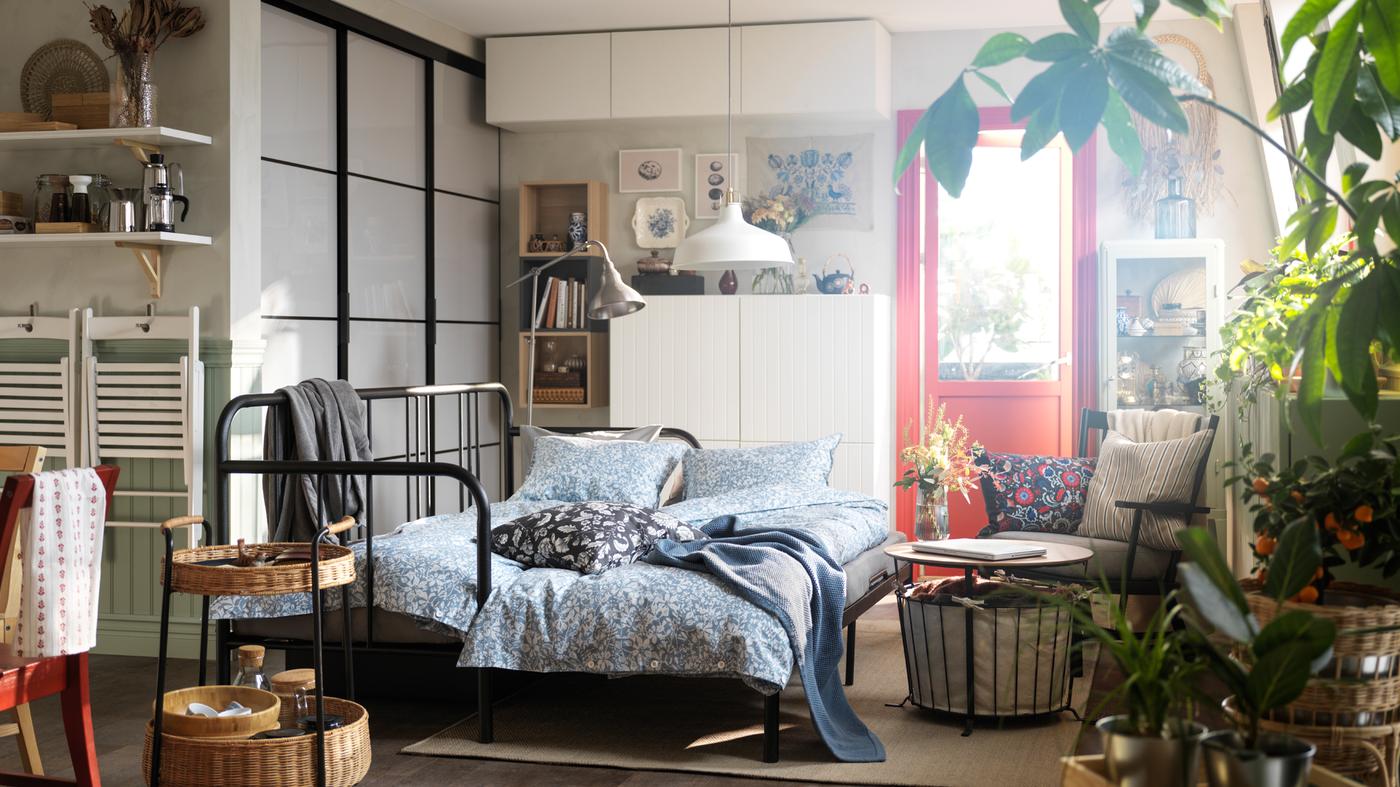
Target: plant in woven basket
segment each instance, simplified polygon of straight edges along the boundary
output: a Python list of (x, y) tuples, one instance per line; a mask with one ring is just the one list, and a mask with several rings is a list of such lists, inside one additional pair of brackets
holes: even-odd
[(177, 0), (129, 0), (127, 7), (120, 16), (106, 5), (88, 6), (91, 28), (118, 60), (117, 82), (118, 97), (113, 114), (113, 126), (154, 126), (154, 90), (151, 84), (152, 59), (157, 50), (172, 38), (185, 38), (202, 30), (206, 23), (199, 7), (181, 5)]
[(1280, 555), (1286, 558), (1306, 545), (1298, 539), (1299, 530), (1288, 530), (1293, 523), (1305, 523), (1318, 541), (1322, 562), (1309, 581), (1288, 597), (1292, 600), (1311, 603), (1320, 601), (1332, 579), (1332, 569), (1345, 564), (1376, 568), (1388, 579), (1400, 572), (1400, 460), (1400, 436), (1383, 436), (1378, 427), (1353, 437), (1335, 463), (1313, 455), (1288, 466), (1278, 466), (1274, 455), (1254, 456), (1247, 445), (1240, 461), (1231, 464), (1239, 473), (1228, 481), (1241, 487), (1253, 517), (1255, 565), (1272, 596), (1288, 579), (1277, 575)]

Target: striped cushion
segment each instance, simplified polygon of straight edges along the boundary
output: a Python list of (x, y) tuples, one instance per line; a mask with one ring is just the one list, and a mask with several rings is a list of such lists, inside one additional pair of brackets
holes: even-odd
[[(1197, 472), (1213, 438), (1213, 430), (1202, 430), (1184, 438), (1157, 442), (1137, 443), (1115, 431), (1108, 432), (1101, 446), (1096, 472), (1089, 483), (1079, 535), (1122, 541), (1129, 541), (1134, 514), (1132, 510), (1115, 508), (1116, 501), (1192, 503), (1192, 490)], [(1175, 532), (1188, 524), (1188, 517), (1144, 512), (1138, 543), (1158, 549), (1175, 550), (1179, 548)]]

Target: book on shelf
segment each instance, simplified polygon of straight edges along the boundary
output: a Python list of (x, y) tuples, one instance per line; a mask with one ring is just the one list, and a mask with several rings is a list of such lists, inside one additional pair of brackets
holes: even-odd
[(539, 288), (538, 301), (538, 307), (534, 316), (534, 328), (538, 330), (544, 326), (544, 321), (548, 306), (549, 300), (550, 284), (547, 279), (543, 285), (535, 284)]

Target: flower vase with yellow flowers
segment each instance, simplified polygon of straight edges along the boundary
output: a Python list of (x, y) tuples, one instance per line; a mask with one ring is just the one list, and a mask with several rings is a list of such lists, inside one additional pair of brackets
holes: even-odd
[(914, 488), (917, 494), (914, 529), (915, 540), (941, 540), (949, 537), (947, 496), (950, 491), (961, 493), (966, 500), (970, 491), (976, 489), (979, 472), (973, 457), (982, 447), (971, 439), (961, 417), (954, 421), (947, 418), (945, 404), (934, 406), (934, 398), (929, 397), (921, 439), (911, 444), (908, 426), (904, 433), (905, 447), (901, 453), (901, 460), (909, 465), (895, 486), (905, 489)]
[[(778, 194), (773, 196), (753, 198), (744, 202), (743, 209), (746, 221), (755, 226), (783, 237), (792, 250), (792, 234), (810, 219), (812, 214), (802, 202), (788, 194)], [(792, 294), (795, 290), (793, 276), (781, 268), (764, 268), (756, 272), (751, 284), (751, 292), (765, 294)]]

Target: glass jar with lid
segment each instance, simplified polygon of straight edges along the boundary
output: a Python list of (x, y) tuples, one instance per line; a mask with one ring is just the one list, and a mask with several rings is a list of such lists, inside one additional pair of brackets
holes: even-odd
[(35, 224), (43, 222), (69, 222), (70, 211), (69, 196), (70, 184), (68, 174), (45, 174), (37, 177), (33, 203), (34, 207), (33, 220)]

